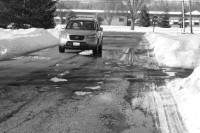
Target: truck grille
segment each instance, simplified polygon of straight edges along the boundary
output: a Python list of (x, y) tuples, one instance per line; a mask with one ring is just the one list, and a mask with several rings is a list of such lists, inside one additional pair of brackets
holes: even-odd
[(78, 35), (70, 35), (70, 40), (84, 40), (84, 36)]

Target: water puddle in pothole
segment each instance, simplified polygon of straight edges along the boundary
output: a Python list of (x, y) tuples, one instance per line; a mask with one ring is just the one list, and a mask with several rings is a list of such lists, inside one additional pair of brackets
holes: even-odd
[(97, 84), (101, 84), (102, 86), (103, 82), (97, 82)]

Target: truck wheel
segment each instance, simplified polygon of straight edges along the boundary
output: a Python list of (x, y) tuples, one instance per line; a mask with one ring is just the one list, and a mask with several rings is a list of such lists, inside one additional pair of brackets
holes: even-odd
[(102, 46), (101, 44), (98, 48), (98, 54), (102, 54)]
[(64, 53), (65, 52), (65, 48), (63, 46), (59, 46), (59, 51), (60, 53)]
[(93, 50), (93, 55), (97, 55), (98, 53), (98, 46), (96, 46)]
[(101, 45), (102, 47), (103, 44), (103, 38), (102, 36)]

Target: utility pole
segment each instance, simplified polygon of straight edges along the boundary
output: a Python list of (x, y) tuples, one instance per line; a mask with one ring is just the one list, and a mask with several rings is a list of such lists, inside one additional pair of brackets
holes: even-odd
[(182, 18), (183, 28), (183, 33), (185, 33), (185, 13), (184, 4), (184, 0), (182, 0), (182, 16), (183, 20)]
[(189, 0), (189, 5), (190, 17), (190, 31), (192, 35), (193, 33), (192, 23), (192, 19), (191, 6), (191, 0)]

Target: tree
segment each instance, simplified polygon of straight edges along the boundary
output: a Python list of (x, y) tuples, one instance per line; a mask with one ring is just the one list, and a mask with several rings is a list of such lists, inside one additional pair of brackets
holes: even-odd
[(113, 19), (116, 15), (118, 11), (116, 10), (118, 9), (117, 6), (118, 6), (117, 2), (113, 2), (113, 0), (106, 0), (105, 3), (106, 1), (106, 6), (105, 4), (103, 10), (104, 8), (104, 15), (103, 15), (105, 20), (107, 21), (108, 25), (110, 25)]
[(8, 11), (6, 11), (4, 3), (1, 1), (0, 2), (0, 28), (6, 28), (9, 23), (9, 21), (5, 19), (7, 15), (10, 15), (5, 13)]
[(109, 11), (105, 11), (104, 15), (104, 19), (107, 21), (108, 25), (111, 25), (111, 23), (115, 15), (115, 12), (110, 10)]
[(75, 18), (77, 16), (76, 13), (71, 10), (70, 9), (66, 16), (66, 24), (71, 18)]
[(3, 11), (1, 11), (0, 19), (2, 17), (3, 17), (10, 23), (14, 23), (17, 29), (18, 28), (24, 28), (24, 25), (31, 25), (32, 27), (41, 28), (52, 28), (55, 26), (54, 19), (54, 14), (56, 10), (56, 6), (55, 5), (57, 2), (57, 0), (19, 0), (0, 0), (5, 6)]
[(97, 16), (97, 20), (100, 25), (101, 25), (104, 20), (104, 18), (102, 16), (98, 15)]
[(145, 27), (149, 27), (151, 24), (149, 14), (147, 9), (146, 6), (144, 6), (139, 15), (139, 25)]
[(127, 14), (130, 13), (131, 23), (131, 30), (134, 30), (135, 22), (135, 21), (138, 16), (138, 11), (142, 11), (140, 10), (152, 0), (120, 0), (120, 1), (124, 6), (127, 13)]
[(169, 19), (170, 17), (168, 13), (169, 11), (168, 7), (167, 6), (164, 12), (160, 17), (158, 21), (158, 26), (162, 27), (163, 28), (170, 28), (171, 26), (169, 24)]
[[(186, 10), (185, 8), (184, 11), (185, 12), (182, 12), (181, 13), (179, 19), (179, 24), (180, 28), (183, 28), (183, 13), (184, 13), (184, 16), (186, 16), (187, 11)], [(185, 28), (189, 25), (186, 23), (186, 20), (189, 20), (185, 17), (184, 17), (184, 20)]]

